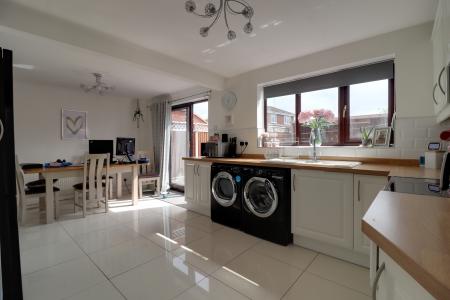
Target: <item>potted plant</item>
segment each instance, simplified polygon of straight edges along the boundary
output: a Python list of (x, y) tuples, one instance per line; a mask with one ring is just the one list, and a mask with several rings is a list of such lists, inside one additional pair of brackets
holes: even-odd
[(299, 113), (298, 118), (299, 123), (303, 126), (305, 126), (311, 129), (310, 140), (310, 145), (321, 146), (322, 144), (322, 130), (329, 127), (334, 124), (335, 118), (334, 114), (331, 110), (320, 109), (316, 110), (312, 110)]
[(361, 135), (361, 146), (366, 147), (371, 146), (372, 144), (372, 140), (371, 135), (373, 131), (374, 128), (361, 127), (360, 129)]

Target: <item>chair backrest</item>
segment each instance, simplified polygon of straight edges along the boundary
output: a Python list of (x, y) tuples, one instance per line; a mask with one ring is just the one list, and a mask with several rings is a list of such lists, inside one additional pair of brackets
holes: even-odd
[[(89, 194), (89, 200), (102, 199), (102, 192), (103, 182), (102, 175), (105, 174), (105, 180), (108, 181), (109, 179), (110, 155), (108, 152), (104, 154), (86, 154), (84, 159), (83, 178), (83, 197), (85, 197), (87, 190), (87, 186), (89, 186), (88, 196)], [(106, 192), (105, 194), (107, 198), (108, 192), (108, 183), (105, 186)]]
[(17, 186), (19, 199), (20, 202), (24, 201), (25, 197), (25, 186), (24, 173), (19, 163), (18, 156), (16, 155), (15, 159), (16, 179)]
[(152, 161), (151, 151), (147, 150), (138, 150), (137, 153), (137, 157), (136, 162), (138, 162), (139, 158), (144, 157), (145, 157), (149, 160), (149, 164), (141, 164), (139, 170), (140, 168), (140, 174), (148, 174), (154, 171), (154, 165)]

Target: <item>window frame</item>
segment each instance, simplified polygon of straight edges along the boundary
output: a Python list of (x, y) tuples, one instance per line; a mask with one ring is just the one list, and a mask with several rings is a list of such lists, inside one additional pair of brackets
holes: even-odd
[[(338, 139), (338, 143), (334, 144), (323, 144), (326, 146), (356, 146), (362, 142), (358, 139), (350, 139), (350, 124), (349, 120), (350, 116), (350, 85), (339, 87), (338, 98), (338, 128), (339, 132)], [(295, 96), (295, 136), (296, 142), (292, 146), (300, 146), (309, 145), (306, 143), (300, 143), (301, 139), (301, 125), (298, 121), (297, 117), (301, 110), (301, 93), (297, 93)], [(395, 108), (395, 79), (393, 78), (388, 79), (388, 124), (391, 124)], [(264, 128), (266, 132), (268, 128), (267, 109), (267, 99), (265, 96), (264, 101)]]

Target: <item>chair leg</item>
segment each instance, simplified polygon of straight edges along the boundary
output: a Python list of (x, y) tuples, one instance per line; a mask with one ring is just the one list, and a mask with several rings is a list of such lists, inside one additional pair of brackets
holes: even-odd
[(78, 193), (75, 189), (74, 194), (74, 203), (73, 212), (75, 215), (76, 211), (76, 205), (78, 201)]
[(112, 180), (109, 180), (109, 199), (113, 199), (113, 184)]
[(82, 195), (82, 203), (83, 217), (87, 216), (86, 215), (86, 194), (83, 190)]
[(55, 213), (54, 211), (55, 219), (58, 219), (59, 218), (60, 210), (60, 206), (59, 199), (57, 197), (57, 193), (54, 193), (54, 207)]
[(143, 197), (143, 183), (144, 182), (140, 181), (138, 183), (138, 190), (139, 198), (142, 199)]
[(104, 186), (107, 186), (108, 192), (106, 189), (105, 192), (105, 213), (108, 213), (109, 209), (108, 203), (110, 191), (109, 183), (108, 183)]
[(158, 179), (156, 179), (155, 184), (156, 185), (155, 188), (155, 195), (158, 196), (160, 195), (160, 180)]

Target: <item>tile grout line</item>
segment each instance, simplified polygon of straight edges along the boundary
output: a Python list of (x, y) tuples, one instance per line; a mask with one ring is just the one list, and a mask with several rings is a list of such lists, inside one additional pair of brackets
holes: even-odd
[(308, 273), (317, 277), (335, 284), (341, 287), (351, 290), (367, 297), (370, 297), (370, 294), (367, 294), (356, 289), (355, 288), (344, 285), (343, 284), (330, 279), (326, 278), (322, 276), (309, 271), (307, 271)]
[(309, 268), (319, 255), (319, 254), (317, 251), (316, 254), (309, 264), (307, 265), (305, 269), (303, 269), (299, 276), (297, 278), (289, 287), (285, 292), (280, 299), (283, 299), (293, 287), (299, 280), (303, 275), (304, 274), (306, 273), (308, 268)]
[[(91, 258), (73, 238), (71, 236), (71, 238), (73, 241), (81, 250), (91, 262), (100, 272), (106, 279), (116, 290), (125, 300), (127, 299), (125, 296), (111, 280), (106, 275), (101, 269)], [(75, 294), (72, 295), (67, 297), (66, 299), (72, 296), (73, 296), (77, 295)], [(98, 285), (98, 284), (88, 287), (91, 288), (95, 286)], [(67, 235), (68, 233), (65, 228), (63, 229), (66, 231)]]

